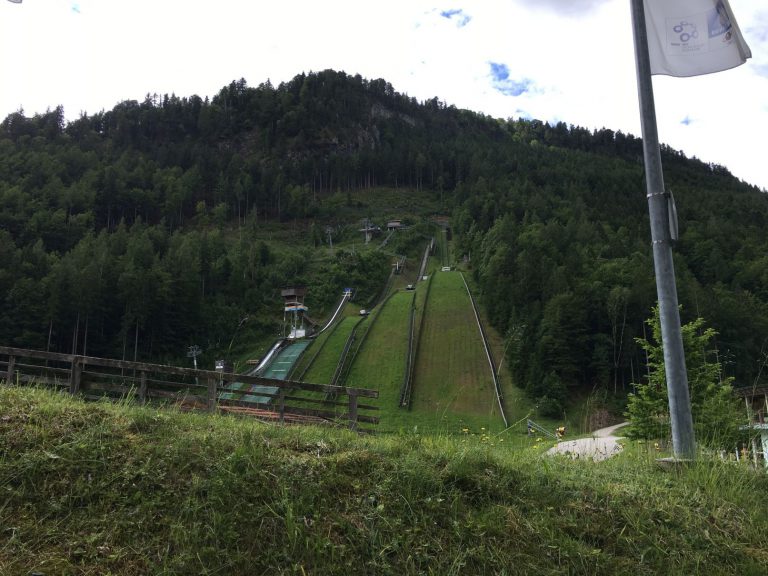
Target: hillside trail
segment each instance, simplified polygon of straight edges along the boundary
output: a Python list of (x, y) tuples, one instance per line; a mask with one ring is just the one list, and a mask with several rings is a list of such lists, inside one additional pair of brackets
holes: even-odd
[(597, 430), (593, 432), (591, 437), (558, 442), (556, 446), (547, 451), (546, 455), (553, 455), (558, 454), (569, 456), (574, 459), (585, 458), (589, 458), (596, 462), (608, 459), (622, 451), (622, 446), (617, 442), (622, 437), (614, 435), (614, 432), (620, 428), (629, 424), (629, 422), (623, 422), (623, 423)]

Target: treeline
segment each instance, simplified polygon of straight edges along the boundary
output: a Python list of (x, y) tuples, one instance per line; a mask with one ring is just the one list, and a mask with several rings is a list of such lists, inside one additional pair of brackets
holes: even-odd
[[(179, 361), (191, 344), (201, 345), (210, 359), (245, 349), (244, 344), (267, 335), (274, 339), (280, 331), (280, 289), (288, 285), (311, 285), (310, 302), (321, 310), (339, 298), (341, 285), (354, 285), (362, 302), (376, 294), (388, 274), (388, 258), (377, 252), (351, 254), (338, 250), (333, 258), (319, 265), (308, 245), (289, 250), (271, 248), (266, 242), (251, 239), (248, 226), (236, 237), (213, 227), (171, 232), (163, 225), (148, 226), (138, 219), (130, 228), (123, 221), (112, 231), (89, 232), (70, 250), (62, 254), (48, 251), (41, 240), (17, 248), (10, 233), (0, 229), (0, 292), (3, 296), (3, 307), (0, 313), (0, 341), (18, 346), (98, 356)], [(237, 344), (231, 348), (237, 330)]]
[[(492, 322), (507, 338), (507, 358), (516, 382), (537, 399), (541, 410), (554, 416), (561, 414), (565, 402), (575, 390), (627, 393), (631, 384), (646, 380), (647, 359), (634, 339), (647, 336), (644, 323), (656, 301), (656, 293), (642, 164), (630, 155), (583, 152), (581, 146), (554, 148), (533, 145), (493, 155), (493, 170), (457, 187), (454, 219), (462, 252), (470, 256)], [(714, 354), (738, 386), (764, 382), (768, 345), (768, 283), (765, 227), (768, 222), (768, 199), (765, 194), (732, 178), (723, 168), (684, 159), (682, 155), (664, 150), (666, 185), (674, 194), (680, 216), (680, 238), (674, 253), (683, 321), (701, 317), (717, 331)]]
[[(378, 186), (452, 186), (449, 165), (438, 175), (439, 161), (449, 154), (429, 148), (442, 146), (430, 140), (430, 132), (417, 129), (433, 116), (414, 100), (395, 93), (390, 84), (328, 71), (318, 74), (302, 75), (276, 88), (267, 82), (254, 89), (241, 80), (223, 88), (212, 100), (188, 97), (148, 95), (143, 102), (125, 101), (109, 111), (81, 117), (67, 125), (62, 107), (28, 119), (20, 112), (9, 115), (0, 126), (1, 149), (0, 180), (4, 184), (3, 201), (10, 209), (2, 225), (25, 239), (43, 237), (50, 249), (68, 250), (79, 231), (93, 227), (113, 229), (122, 219), (129, 224), (138, 217), (151, 224), (163, 221), (173, 230), (204, 211), (213, 211), (227, 219), (243, 219), (252, 212), (256, 217), (286, 219), (319, 215), (318, 193)], [(42, 210), (50, 214), (35, 219), (34, 226), (27, 221)], [(429, 109), (439, 110), (444, 106), (434, 101)], [(63, 231), (63, 222), (77, 231)]]
[[(250, 312), (253, 320), (244, 328), (251, 331), (273, 327), (260, 325), (274, 315), (260, 315), (286, 278), (295, 276), (292, 268), (304, 265), (287, 258), (277, 259), (267, 245), (246, 240), (228, 242), (218, 230), (169, 233), (163, 226), (148, 226), (137, 220), (130, 228), (122, 222), (111, 232), (87, 233), (71, 250), (62, 254), (46, 251), (42, 240), (16, 248), (7, 231), (0, 231), (0, 275), (0, 290), (5, 295), (0, 340), (22, 346), (102, 356), (147, 359), (173, 359), (184, 356), (187, 346), (198, 343), (205, 349), (226, 347), (235, 327), (246, 312)], [(307, 258), (299, 251), (294, 258)]]
[(0, 123), (0, 191), (3, 210), (1, 225), (25, 242), (42, 237), (48, 249), (68, 251), (86, 230), (113, 229), (122, 220), (129, 224), (138, 218), (151, 225), (162, 221), (173, 231), (201, 213), (214, 213), (221, 220), (255, 218), (323, 217), (319, 194), (378, 186), (451, 191), (459, 184), (496, 172), (489, 155), (508, 152), (509, 147), (554, 146), (633, 158), (642, 154), (638, 138), (606, 130), (592, 132), (578, 127), (521, 120), (504, 122), (447, 106), (436, 99), (421, 103), (395, 92), (389, 83), (329, 71), (297, 77), (275, 88), (268, 81), (253, 89), (242, 80), (230, 84), (211, 99), (148, 95), (143, 102), (125, 101), (109, 110), (66, 123), (62, 107), (30, 118), (17, 111)]
[[(656, 298), (643, 181), (641, 141), (629, 134), (521, 119), (498, 120), (447, 105), (436, 98), (422, 102), (396, 92), (389, 83), (331, 71), (300, 75), (275, 87), (269, 81), (250, 88), (243, 79), (224, 87), (213, 99), (154, 95), (67, 123), (61, 107), (33, 117), (13, 113), (0, 124), (0, 341), (22, 345), (156, 358), (176, 354), (194, 339), (228, 344), (233, 326), (275, 296), (280, 285), (312, 279), (320, 306), (330, 303), (350, 274), (372, 295), (388, 269), (382, 255), (340, 254), (330, 262), (313, 262), (310, 246), (322, 239), (324, 225), (336, 223), (350, 191), (404, 188), (452, 210), (458, 250), (468, 257), (493, 323), (509, 339), (508, 354), (516, 382), (557, 411), (571, 388), (622, 390), (643, 376), (646, 362), (632, 338), (640, 335)], [(743, 385), (760, 376), (768, 330), (768, 271), (764, 230), (768, 213), (765, 195), (732, 177), (724, 167), (704, 163), (664, 147), (665, 182), (676, 197), (682, 222), (676, 259), (684, 318), (701, 315), (719, 332), (717, 347), (726, 368)], [(272, 245), (253, 239), (253, 230), (282, 221), (306, 232), (305, 243), (280, 255)]]

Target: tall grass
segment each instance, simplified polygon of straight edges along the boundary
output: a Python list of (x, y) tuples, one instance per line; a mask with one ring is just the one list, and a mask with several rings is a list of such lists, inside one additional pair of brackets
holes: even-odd
[(403, 434), (368, 438), (325, 428), (283, 428), (240, 419), (160, 411), (129, 405), (87, 404), (48, 391), (2, 387), (0, 399), (0, 574), (396, 574), (765, 574), (768, 570), (768, 511), (765, 501), (768, 476), (729, 462), (704, 462), (669, 473), (656, 467), (654, 447), (635, 443), (614, 459), (598, 464), (540, 456), (540, 447), (514, 451), (501, 437), (484, 434), (444, 435)]

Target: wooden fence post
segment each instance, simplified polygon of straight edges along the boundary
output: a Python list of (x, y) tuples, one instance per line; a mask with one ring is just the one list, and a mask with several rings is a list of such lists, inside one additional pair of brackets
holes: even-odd
[(355, 431), (357, 430), (358, 400), (356, 392), (348, 391), (349, 405), (349, 429)]
[(208, 379), (207, 385), (208, 387), (208, 401), (207, 406), (208, 412), (215, 412), (217, 404), (217, 386), (220, 379), (213, 377)]
[(145, 404), (147, 397), (147, 372), (142, 370), (140, 375), (139, 399), (141, 404)]
[(280, 388), (279, 391), (278, 403), (279, 411), (279, 420), (280, 424), (284, 424), (285, 408), (285, 388)]
[(11, 385), (15, 383), (14, 371), (15, 357), (9, 354), (8, 362), (6, 380), (6, 385)]
[(78, 393), (80, 389), (81, 385), (82, 369), (81, 359), (75, 355), (72, 360), (70, 377), (70, 381), (69, 392), (74, 395)]

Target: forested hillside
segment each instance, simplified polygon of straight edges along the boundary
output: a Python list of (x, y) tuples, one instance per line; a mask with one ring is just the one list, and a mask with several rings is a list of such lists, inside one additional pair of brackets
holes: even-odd
[[(557, 413), (570, 388), (624, 390), (644, 375), (644, 358), (635, 343), (656, 299), (643, 179), (641, 140), (630, 135), (519, 119), (499, 120), (447, 106), (436, 98), (422, 103), (398, 93), (387, 82), (327, 71), (297, 76), (286, 84), (249, 87), (243, 79), (224, 88), (212, 99), (154, 95), (67, 123), (61, 108), (29, 118), (19, 111), (0, 123), (0, 343), (143, 359), (178, 358), (193, 340), (218, 350), (226, 349), (239, 318), (250, 316), (241, 339), (256, 338), (275, 331), (270, 316), (282, 285), (322, 279), (313, 296), (322, 308), (352, 279), (371, 296), (388, 271), (386, 257), (374, 252), (338, 252), (330, 262), (314, 262), (311, 247), (321, 242), (326, 225), (338, 225), (345, 209), (354, 206), (351, 192), (382, 196), (397, 188), (453, 214), (454, 242), (472, 270), (493, 325), (508, 338), (507, 357), (516, 382)], [(702, 315), (718, 332), (718, 358), (742, 386), (760, 378), (768, 332), (768, 199), (764, 193), (732, 177), (726, 169), (663, 150), (666, 184), (676, 197), (682, 230), (675, 257), (684, 319)], [(296, 244), (286, 251), (263, 239), (265, 229)]]

